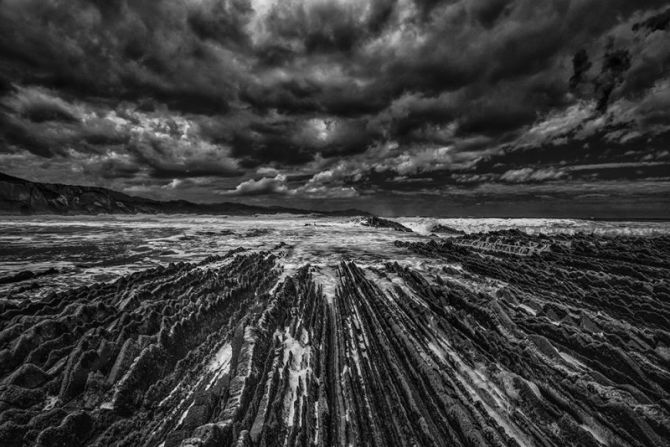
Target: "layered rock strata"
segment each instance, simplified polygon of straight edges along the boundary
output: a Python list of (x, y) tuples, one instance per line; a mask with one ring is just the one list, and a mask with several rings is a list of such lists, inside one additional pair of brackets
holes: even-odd
[[(667, 446), (670, 438), (670, 238), (643, 239), (555, 238), (502, 235), (472, 236), (420, 243), (397, 243), (421, 262), (380, 261), (376, 266), (344, 261), (336, 265), (290, 263), (290, 249), (283, 244), (270, 251), (235, 251), (194, 263), (180, 263), (128, 275), (114, 282), (81, 287), (30, 302), (3, 301), (0, 305), (0, 445), (7, 446), (326, 446), (337, 445), (404, 446)], [(498, 249), (513, 236), (520, 246), (548, 247), (526, 253)]]

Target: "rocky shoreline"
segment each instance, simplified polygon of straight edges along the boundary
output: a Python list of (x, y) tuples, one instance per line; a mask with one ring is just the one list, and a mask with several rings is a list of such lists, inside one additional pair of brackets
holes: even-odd
[(119, 280), (54, 293), (41, 300), (0, 300), (0, 446), (140, 446), (449, 445), (463, 446), (572, 445), (665, 446), (670, 436), (670, 237), (626, 238), (535, 236), (505, 231), (420, 242), (397, 242), (398, 247), (418, 255), (422, 265), (385, 260), (374, 266), (346, 260), (336, 265), (314, 264), (294, 265), (286, 261), (291, 248), (283, 243), (268, 251), (235, 250), (192, 263), (176, 263), (123, 276)]

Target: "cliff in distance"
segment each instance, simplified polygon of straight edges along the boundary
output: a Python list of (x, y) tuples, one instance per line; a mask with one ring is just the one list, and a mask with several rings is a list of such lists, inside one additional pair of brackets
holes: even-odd
[[(144, 213), (153, 214), (157, 213), (176, 214), (189, 213), (208, 214), (243, 215), (286, 213), (299, 214), (312, 213), (313, 211), (275, 206), (271, 207), (255, 206), (229, 202), (207, 204), (195, 203), (183, 200), (159, 201), (130, 195), (100, 187), (66, 185), (34, 182), (0, 173), (0, 214), (129, 214)], [(352, 215), (363, 215), (367, 213), (356, 210), (344, 210), (346, 211), (319, 214)]]

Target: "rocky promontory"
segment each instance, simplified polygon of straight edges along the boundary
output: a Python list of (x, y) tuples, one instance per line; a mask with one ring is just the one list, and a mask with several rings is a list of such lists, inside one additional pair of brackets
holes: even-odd
[(365, 218), (361, 221), (361, 225), (374, 228), (391, 229), (396, 231), (405, 232), (412, 232), (412, 230), (397, 222), (387, 219), (382, 218), (375, 216), (370, 216)]

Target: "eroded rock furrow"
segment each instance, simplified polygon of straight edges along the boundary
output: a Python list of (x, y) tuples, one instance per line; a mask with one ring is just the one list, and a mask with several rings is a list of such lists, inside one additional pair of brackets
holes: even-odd
[[(236, 250), (194, 263), (177, 263), (124, 276), (114, 282), (72, 289), (18, 305), (7, 302), (0, 309), (0, 445), (15, 446), (308, 446), (360, 445), (379, 446), (667, 446), (670, 435), (670, 289), (668, 284), (670, 241), (664, 238), (548, 237), (502, 232), (396, 245), (413, 256), (411, 263), (386, 259), (374, 265), (345, 261), (335, 265), (291, 263), (292, 248), (281, 244), (269, 251)], [(614, 256), (618, 250), (636, 255)]]

